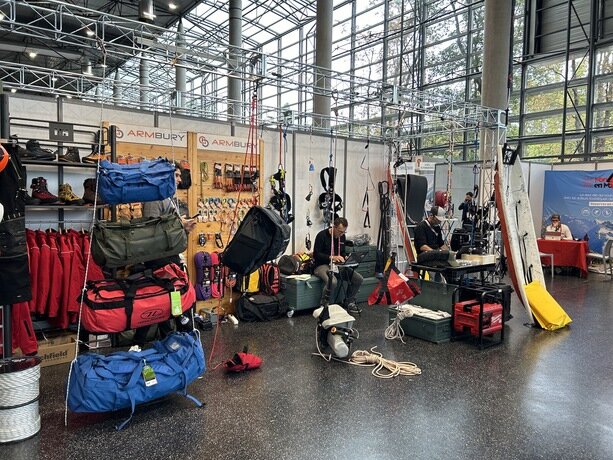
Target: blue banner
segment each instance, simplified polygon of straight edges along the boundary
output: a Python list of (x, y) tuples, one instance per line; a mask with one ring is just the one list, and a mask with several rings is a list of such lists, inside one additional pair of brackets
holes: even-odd
[(579, 171), (546, 171), (545, 176), (543, 206), (543, 226), (548, 225), (552, 214), (556, 213), (560, 214), (562, 223), (568, 225), (575, 239), (589, 238), (590, 251), (601, 253), (605, 241), (613, 237), (613, 170), (589, 171)]

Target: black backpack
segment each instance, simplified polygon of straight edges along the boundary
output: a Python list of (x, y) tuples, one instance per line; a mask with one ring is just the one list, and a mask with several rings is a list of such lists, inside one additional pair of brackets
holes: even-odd
[(273, 210), (254, 205), (243, 219), (236, 233), (226, 248), (223, 254), (223, 264), (235, 272), (242, 275), (249, 273), (266, 262), (277, 258), (284, 252), (289, 242), (291, 230), (289, 225), (284, 222), (280, 215)]

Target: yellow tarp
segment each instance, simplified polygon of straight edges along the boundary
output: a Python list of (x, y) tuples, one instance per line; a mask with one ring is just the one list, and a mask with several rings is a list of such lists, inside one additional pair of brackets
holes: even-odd
[(549, 293), (544, 286), (537, 281), (534, 281), (525, 286), (525, 291), (533, 314), (537, 321), (543, 329), (551, 331), (559, 329), (571, 323), (572, 320), (553, 297)]

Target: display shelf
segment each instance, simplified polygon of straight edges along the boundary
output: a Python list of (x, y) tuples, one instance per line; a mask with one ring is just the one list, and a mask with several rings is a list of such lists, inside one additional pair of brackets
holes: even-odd
[(60, 162), (56, 160), (52, 161), (34, 160), (30, 160), (24, 159), (20, 161), (25, 165), (50, 166), (56, 167), (60, 166), (62, 167), (85, 168), (96, 168), (98, 164), (94, 163), (86, 163), (64, 162)]
[[(26, 211), (43, 211), (63, 209), (64, 210), (70, 210), (81, 211), (90, 209), (94, 210), (94, 205), (79, 205), (57, 204), (47, 204), (45, 205), (41, 204), (39, 205), (26, 205)], [(108, 205), (98, 205), (96, 208), (106, 207)]]

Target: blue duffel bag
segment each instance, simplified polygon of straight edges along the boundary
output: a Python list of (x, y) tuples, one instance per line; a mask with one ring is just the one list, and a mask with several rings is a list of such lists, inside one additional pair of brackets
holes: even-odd
[(173, 163), (161, 158), (154, 160), (148, 160), (138, 163), (121, 165), (104, 160), (100, 162), (98, 187), (101, 198), (105, 203), (113, 205), (123, 203), (154, 201), (162, 200), (174, 195), (176, 190), (176, 182), (174, 176), (175, 167)]
[(79, 413), (96, 413), (131, 408), (130, 417), (117, 426), (117, 430), (121, 430), (131, 419), (136, 405), (163, 397), (176, 392), (190, 399), (199, 407), (203, 404), (187, 392), (187, 386), (204, 372), (206, 368), (204, 354), (198, 330), (187, 333), (174, 332), (163, 340), (154, 342), (153, 347), (139, 352), (118, 352), (107, 355), (88, 353), (80, 355), (72, 365), (69, 379), (68, 398), (68, 406), (71, 411)]

